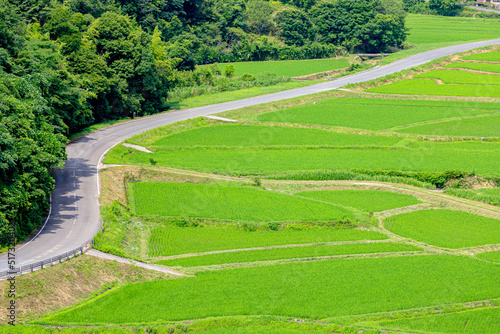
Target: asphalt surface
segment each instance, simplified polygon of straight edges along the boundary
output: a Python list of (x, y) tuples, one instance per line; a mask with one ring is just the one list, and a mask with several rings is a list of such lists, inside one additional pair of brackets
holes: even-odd
[(476, 10), (487, 12), (491, 12), (500, 13), (500, 10), (487, 8), (478, 6), (466, 6), (466, 7)]
[[(307, 95), (335, 89), (351, 83), (357, 83), (378, 78), (423, 64), (435, 59), (452, 54), (476, 48), (500, 43), (500, 39), (464, 44), (429, 51), (402, 59), (387, 65), (328, 82), (257, 97), (219, 104), (164, 113), (118, 124), (89, 134), (73, 142), (67, 146), (68, 159), (64, 168), (56, 173), (56, 186), (52, 196), (52, 210), (45, 227), (35, 239), (16, 247), (16, 266), (22, 266), (59, 255), (78, 247), (96, 234), (101, 225), (99, 214), (98, 165), (103, 154), (113, 146), (130, 137), (151, 129), (187, 119), (213, 114), (230, 110)], [(0, 258), (0, 271), (7, 270), (7, 257), (4, 253)]]

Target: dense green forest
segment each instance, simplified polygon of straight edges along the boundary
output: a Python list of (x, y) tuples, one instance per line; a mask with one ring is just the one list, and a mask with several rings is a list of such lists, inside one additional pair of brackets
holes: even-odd
[[(22, 240), (41, 224), (48, 210), (50, 194), (54, 186), (53, 170), (63, 166), (67, 136), (95, 123), (136, 115), (148, 115), (165, 110), (167, 93), (175, 88), (201, 85), (217, 85), (231, 79), (232, 73), (223, 74), (217, 66), (194, 68), (200, 64), (224, 62), (324, 58), (352, 52), (375, 52), (400, 47), (406, 38), (404, 5), (398, 0), (285, 0), (281, 1), (247, 0), (74, 0), (0, 0), (0, 245), (7, 245), (9, 223), (16, 226), (17, 239)], [(278, 82), (271, 73), (263, 78), (242, 78), (264, 86)]]

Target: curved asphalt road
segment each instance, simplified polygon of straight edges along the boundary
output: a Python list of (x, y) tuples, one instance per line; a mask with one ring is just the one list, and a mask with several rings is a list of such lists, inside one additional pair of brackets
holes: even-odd
[[(132, 136), (154, 128), (167, 125), (178, 121), (259, 104), (292, 98), (335, 89), (351, 83), (357, 83), (378, 78), (423, 64), (432, 60), (455, 53), (461, 52), (476, 48), (500, 43), (500, 39), (464, 44), (433, 50), (405, 58), (384, 66), (332, 81), (305, 87), (257, 97), (219, 104), (165, 113), (121, 123), (89, 134), (68, 145), (67, 150), (68, 159), (64, 168), (56, 173), (56, 186), (52, 196), (52, 211), (45, 227), (39, 235), (33, 240), (17, 247), (16, 254), (16, 267), (47, 259), (78, 247), (83, 243), (92, 238), (100, 227), (98, 195), (98, 165), (103, 154), (114, 145)], [(0, 271), (7, 270), (7, 259), (5, 254), (0, 257)]]

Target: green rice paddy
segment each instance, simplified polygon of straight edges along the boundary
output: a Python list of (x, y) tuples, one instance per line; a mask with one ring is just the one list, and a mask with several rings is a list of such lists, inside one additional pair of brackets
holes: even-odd
[(400, 141), (398, 137), (380, 136), (367, 136), (351, 134), (338, 133), (317, 129), (282, 127), (262, 126), (240, 125), (218, 125), (204, 127), (167, 136), (154, 143), (151, 147), (155, 150), (160, 147), (192, 147), (203, 146), (226, 147), (271, 146), (293, 146), (297, 145), (316, 146), (392, 146)]
[(445, 66), (443, 67), (448, 68), (453, 68), (468, 69), (477, 71), (481, 71), (495, 73), (500, 73), (500, 64), (480, 63), (457, 62), (456, 62)]
[(442, 210), (422, 210), (389, 217), (385, 219), (384, 224), (387, 229), (396, 234), (432, 245), (449, 248), (458, 248), (478, 246), (500, 243), (500, 220), (484, 217), (460, 211)]
[(449, 303), (474, 301), (500, 297), (500, 283), (500, 267), (466, 257), (452, 256), (405, 256), (388, 258), (353, 259), (286, 264), (249, 268), (242, 268), (198, 273), (196, 277), (127, 285), (114, 290), (92, 301), (74, 309), (52, 315), (38, 321), (47, 324), (118, 324), (159, 322), (163, 321), (197, 319), (209, 317), (240, 315), (285, 315), (292, 317), (320, 319), (335, 316), (361, 314), (405, 309)]
[(490, 308), (473, 310), (448, 314), (432, 315), (428, 315), (424, 317), (419, 317), (378, 323), (381, 327), (395, 330), (414, 331), (429, 333), (448, 333), (452, 334), (463, 333), (477, 334), (475, 333), (490, 334), (496, 334), (500, 332), (500, 308)]
[(487, 74), (473, 73), (464, 71), (456, 70), (435, 70), (414, 76), (414, 78), (420, 78), (437, 79), (441, 81), (446, 84), (455, 84), (478, 85), (500, 85), (500, 76)]
[(461, 59), (466, 60), (488, 61), (496, 62), (500, 62), (500, 51), (491, 51), (489, 52), (485, 52), (461, 57)]
[(365, 91), (374, 93), (393, 94), (416, 95), (456, 96), (494, 97), (500, 97), (500, 86), (496, 85), (488, 86), (489, 85), (457, 84), (437, 84), (433, 79), (414, 79), (412, 80), (408, 80), (400, 81), (385, 85), (368, 89)]
[(281, 109), (277, 111), (258, 115), (258, 120), (264, 122), (275, 122), (313, 124), (375, 130), (383, 130), (415, 123), (438, 120), (456, 117), (479, 115), (498, 112), (500, 105), (496, 103), (444, 101), (432, 101), (393, 99), (361, 98), (337, 98), (324, 100), (316, 104), (311, 103), (304, 105)]
[(343, 207), (316, 202), (311, 200), (256, 188), (231, 186), (177, 183), (149, 182), (130, 183), (133, 192), (135, 201), (135, 210), (138, 216), (151, 216), (156, 215), (161, 216), (224, 219), (242, 221), (326, 221), (354, 220), (354, 214)]
[(273, 248), (269, 249), (231, 252), (196, 256), (179, 258), (175, 259), (158, 261), (154, 263), (169, 266), (180, 266), (187, 267), (246, 262), (265, 261), (300, 258), (306, 258), (353, 254), (369, 254), (374, 253), (397, 252), (420, 251), (421, 249), (417, 247), (400, 243), (385, 243), (350, 244), (344, 245), (318, 245), (294, 247)]
[[(263, 175), (281, 172), (323, 170), (331, 169), (338, 170), (345, 170), (353, 168), (412, 171), (443, 171), (452, 169), (459, 170), (474, 171), (481, 175), (497, 175), (499, 171), (500, 157), (497, 152), (484, 151), (425, 150), (404, 148), (396, 149), (358, 149), (354, 148), (342, 149), (326, 149), (289, 148), (272, 150), (260, 149), (214, 150), (186, 150), (162, 151), (152, 154), (137, 152), (130, 154), (127, 148), (118, 146), (106, 163), (132, 164), (139, 164), (149, 165), (153, 158), (156, 165), (215, 173), (239, 175)], [(158, 207), (163, 215), (167, 209)], [(152, 204), (162, 200), (152, 198)], [(151, 209), (149, 214), (154, 214)]]
[(418, 199), (412, 196), (387, 191), (363, 190), (329, 190), (327, 191), (306, 191), (297, 193), (294, 195), (298, 196), (310, 198), (330, 203), (339, 204), (347, 207), (351, 207), (370, 212), (377, 212), (421, 203)]
[(224, 250), (271, 246), (316, 243), (349, 241), (368, 240), (385, 240), (387, 236), (375, 231), (355, 229), (315, 228), (311, 226), (307, 229), (288, 229), (275, 231), (250, 231), (243, 228), (237, 229), (232, 229), (200, 227), (181, 227), (172, 226), (153, 229), (149, 242), (149, 256), (153, 257)]
[(498, 251), (493, 251), (480, 253), (476, 255), (479, 258), (483, 260), (499, 263), (500, 263), (500, 250)]
[(405, 133), (436, 136), (452, 136), (475, 137), (500, 137), (500, 115), (491, 116), (467, 118), (438, 122), (424, 124), (406, 127), (402, 129), (395, 130), (400, 133)]

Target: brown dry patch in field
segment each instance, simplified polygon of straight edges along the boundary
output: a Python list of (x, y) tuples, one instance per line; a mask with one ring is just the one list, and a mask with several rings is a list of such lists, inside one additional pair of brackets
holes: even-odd
[(443, 85), (444, 83), (442, 80), (438, 79), (434, 79), (435, 83), (439, 85)]
[(328, 76), (335, 76), (346, 72), (346, 70), (344, 69), (339, 69), (335, 70), (320, 72), (306, 75), (294, 77), (290, 78), (293, 80), (298, 80), (302, 81), (313, 80), (323, 79)]
[[(112, 261), (97, 258), (93, 256), (83, 255), (64, 262), (61, 264), (21, 276), (16, 277), (16, 287), (17, 293), (16, 302), (18, 320), (23, 321), (29, 321), (42, 315), (68, 307), (91, 297), (101, 289), (101, 293), (115, 285), (133, 282), (140, 282), (159, 279), (164, 279), (174, 277), (162, 273)], [(7, 305), (8, 301), (6, 292), (8, 281), (0, 281), (0, 291), (4, 292), (0, 296), (1, 305)], [(2, 307), (1, 316), (6, 319), (6, 309)]]
[(127, 196), (126, 191), (127, 183), (140, 181), (157, 182), (192, 183), (209, 183), (212, 181), (226, 181), (243, 182), (247, 183), (252, 181), (246, 179), (194, 172), (170, 168), (154, 167), (130, 166), (116, 166), (105, 168), (100, 171), (100, 182), (101, 190), (100, 203), (107, 206), (116, 200), (125, 205), (127, 204)]
[(471, 176), (460, 179), (452, 179), (446, 183), (446, 187), (453, 187), (458, 184), (460, 189), (468, 189), (472, 190), (485, 189), (489, 189), (496, 188), (497, 186), (495, 181), (488, 179), (475, 175), (476, 176)]

